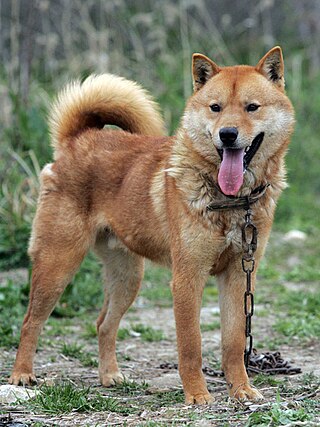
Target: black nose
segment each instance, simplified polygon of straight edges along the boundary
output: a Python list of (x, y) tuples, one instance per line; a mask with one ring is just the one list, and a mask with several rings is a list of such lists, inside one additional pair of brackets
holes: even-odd
[(220, 129), (219, 134), (220, 139), (226, 148), (227, 147), (232, 147), (234, 142), (236, 141), (238, 135), (238, 131), (237, 128), (233, 127), (226, 127)]

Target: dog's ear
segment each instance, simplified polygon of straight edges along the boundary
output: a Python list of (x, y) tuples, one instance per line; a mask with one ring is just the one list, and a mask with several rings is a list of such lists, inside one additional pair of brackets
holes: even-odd
[(256, 67), (257, 71), (263, 75), (274, 84), (282, 90), (284, 90), (285, 83), (284, 78), (284, 64), (282, 52), (281, 48), (278, 45), (269, 51), (259, 62)]
[(200, 90), (208, 80), (215, 75), (221, 70), (215, 63), (205, 56), (198, 53), (194, 53), (192, 59), (192, 65), (193, 85), (194, 91)]

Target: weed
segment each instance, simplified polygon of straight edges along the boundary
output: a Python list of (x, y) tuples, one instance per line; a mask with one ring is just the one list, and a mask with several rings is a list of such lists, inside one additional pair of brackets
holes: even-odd
[(116, 391), (119, 391), (124, 394), (127, 395), (131, 396), (135, 395), (140, 394), (148, 389), (149, 385), (148, 383), (144, 381), (140, 383), (136, 382), (137, 381), (129, 380), (125, 379), (122, 383), (118, 384), (112, 388)]
[(16, 266), (28, 267), (29, 263), (29, 258), (27, 254), (28, 241), (30, 233), (32, 219), (39, 187), (38, 176), (40, 169), (37, 158), (32, 150), (25, 155), (9, 150), (10, 157), (9, 164), (6, 169), (6, 174), (1, 178), (2, 184), (0, 190), (0, 269), (9, 269)]
[(167, 406), (182, 403), (184, 403), (185, 399), (185, 398), (184, 394), (182, 390), (177, 390), (175, 391), (161, 392), (155, 393), (154, 397), (155, 397), (153, 404), (158, 407), (161, 406)]
[(168, 307), (172, 306), (172, 296), (170, 288), (169, 283), (171, 279), (171, 275), (170, 271), (154, 265), (150, 263), (147, 263), (147, 267), (145, 273), (142, 289), (140, 294), (154, 305), (161, 307)]
[(97, 331), (96, 324), (92, 322), (86, 322), (85, 325), (85, 330), (82, 335), (85, 338), (96, 338), (97, 336)]
[(264, 427), (278, 427), (284, 425), (291, 424), (292, 422), (305, 421), (311, 420), (312, 418), (308, 413), (305, 408), (301, 407), (293, 408), (286, 408), (279, 400), (271, 406), (271, 408), (265, 411), (254, 412), (250, 414), (247, 422), (245, 427), (251, 427), (255, 426)]
[(164, 336), (162, 331), (158, 329), (155, 329), (151, 327), (142, 325), (143, 324), (134, 324), (136, 325), (132, 325), (132, 330), (140, 334), (142, 341), (152, 342), (155, 341), (160, 341), (164, 339)]
[(102, 306), (103, 300), (103, 294), (101, 280), (101, 268), (94, 255), (90, 253), (83, 262), (80, 269), (76, 274), (71, 283), (66, 289), (61, 298), (59, 303), (54, 310), (53, 315), (57, 317), (71, 317), (78, 316), (90, 310), (94, 310), (95, 312)]
[(77, 344), (69, 344), (65, 343), (63, 345), (62, 344), (61, 353), (67, 357), (78, 358), (79, 353), (82, 351), (82, 346), (81, 346)]
[(256, 375), (253, 380), (253, 384), (256, 386), (261, 386), (268, 385), (273, 387), (277, 387), (286, 383), (288, 381), (285, 379), (279, 379), (272, 376), (261, 373), (257, 375)]
[(98, 362), (97, 361), (91, 353), (85, 352), (82, 350), (82, 346), (77, 344), (70, 344), (64, 343), (61, 350), (62, 354), (68, 357), (74, 358), (79, 360), (82, 364), (83, 366), (88, 367), (88, 366), (92, 367), (96, 367), (98, 366)]
[(124, 340), (130, 337), (131, 336), (130, 333), (129, 329), (125, 328), (120, 328), (118, 329), (117, 338), (119, 340)]
[(320, 317), (308, 314), (303, 317), (299, 318), (291, 317), (284, 319), (279, 319), (274, 325), (275, 330), (280, 333), (287, 337), (298, 337), (305, 340), (313, 338), (316, 338), (320, 336)]
[(72, 412), (94, 412), (98, 411), (115, 412), (126, 414), (131, 411), (127, 404), (125, 407), (121, 405), (114, 399), (105, 397), (98, 393), (93, 394), (92, 396), (90, 387), (77, 387), (68, 382), (64, 383), (53, 386), (43, 385), (39, 388), (40, 392), (36, 397), (26, 402), (19, 402), (30, 410), (43, 412), (53, 414), (62, 414)]
[(11, 280), (7, 280), (5, 284), (0, 287), (0, 338), (1, 336), (0, 346), (8, 348), (17, 346), (19, 341), (22, 319), (28, 299), (29, 288), (27, 284), (18, 284)]
[(214, 302), (218, 302), (218, 289), (215, 283), (215, 282), (214, 278), (210, 278), (205, 288), (204, 289), (203, 296), (203, 300), (205, 304), (211, 303)]
[(200, 327), (202, 332), (204, 332), (216, 330), (220, 329), (220, 321), (217, 320), (210, 323), (203, 324), (202, 323)]
[(320, 315), (318, 309), (320, 294), (319, 292), (291, 291), (286, 290), (279, 295), (275, 304), (278, 309), (282, 311), (285, 310), (286, 314), (285, 318), (279, 318), (274, 325), (275, 330), (287, 337), (298, 337), (305, 340), (307, 339), (316, 338), (320, 335)]

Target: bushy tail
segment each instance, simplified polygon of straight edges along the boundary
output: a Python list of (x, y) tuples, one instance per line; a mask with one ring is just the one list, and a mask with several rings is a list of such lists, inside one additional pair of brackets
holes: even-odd
[(83, 83), (76, 81), (69, 84), (61, 91), (53, 105), (49, 117), (49, 124), (54, 148), (58, 150), (68, 143), (69, 139), (75, 137), (88, 128), (102, 128), (106, 124), (115, 125), (129, 132), (157, 136), (165, 135), (165, 128), (158, 106), (153, 100), (149, 93), (133, 82), (111, 74), (89, 76)]

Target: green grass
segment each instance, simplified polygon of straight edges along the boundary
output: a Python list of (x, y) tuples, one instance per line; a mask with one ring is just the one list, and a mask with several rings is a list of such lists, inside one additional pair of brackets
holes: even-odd
[(216, 330), (220, 329), (220, 321), (217, 320), (210, 323), (202, 324), (200, 326), (202, 332), (204, 332)]
[(20, 332), (23, 316), (26, 310), (28, 299), (29, 288), (27, 284), (17, 284), (11, 280), (7, 280), (5, 284), (0, 287), (0, 325), (1, 347), (8, 348), (15, 347), (18, 345), (20, 337)]
[(276, 308), (279, 313), (279, 317), (274, 326), (275, 330), (288, 338), (297, 337), (305, 341), (311, 339), (320, 337), (320, 315), (319, 308), (320, 292), (294, 291), (284, 289), (275, 301)]
[(154, 394), (154, 398), (152, 406), (157, 407), (170, 406), (181, 403), (184, 403), (185, 399), (184, 394), (182, 390), (178, 390), (176, 391), (158, 392)]
[(168, 270), (148, 262), (147, 267), (145, 271), (144, 279), (140, 295), (154, 305), (161, 307), (168, 307), (172, 306), (172, 296), (169, 284), (171, 280), (171, 272)]
[(307, 409), (302, 406), (295, 405), (295, 408), (287, 408), (278, 398), (278, 401), (270, 406), (272, 407), (264, 411), (259, 411), (251, 413), (245, 426), (248, 427), (278, 427), (282, 425), (285, 425), (300, 421), (303, 422), (310, 420), (312, 420), (313, 417), (308, 413)]
[(91, 353), (83, 351), (82, 347), (81, 345), (72, 343), (73, 344), (64, 343), (61, 349), (61, 353), (67, 357), (69, 357), (77, 359), (81, 362), (83, 366), (88, 367), (96, 367), (98, 366), (98, 362), (96, 358)]
[(132, 380), (125, 379), (122, 383), (116, 385), (116, 386), (112, 387), (112, 390), (115, 390), (116, 392), (120, 392), (121, 395), (130, 396), (135, 396), (142, 393), (145, 393), (149, 386), (148, 382), (143, 381), (142, 383)]
[(146, 326), (140, 323), (141, 324), (138, 324), (132, 325), (132, 330), (140, 334), (140, 337), (142, 341), (153, 342), (161, 341), (161, 340), (165, 339), (164, 335), (162, 331), (158, 329), (155, 329), (149, 326)]
[(256, 386), (268, 386), (277, 387), (286, 383), (287, 379), (279, 379), (273, 376), (260, 373), (255, 376), (253, 380), (253, 384)]
[(97, 328), (95, 323), (93, 322), (88, 322), (88, 320), (85, 324), (84, 331), (82, 335), (84, 338), (89, 339), (96, 339), (97, 337)]
[(127, 339), (131, 336), (130, 334), (130, 330), (127, 328), (119, 328), (118, 331), (117, 335), (117, 339), (121, 341)]
[(97, 392), (92, 394), (90, 387), (79, 386), (75, 387), (72, 383), (67, 382), (53, 386), (43, 385), (39, 388), (40, 393), (34, 398), (24, 403), (21, 402), (28, 410), (58, 415), (73, 412), (87, 413), (92, 412), (98, 412), (102, 411), (109, 412), (115, 412), (123, 414), (130, 413), (131, 409), (128, 405), (120, 405), (115, 399), (106, 397)]

